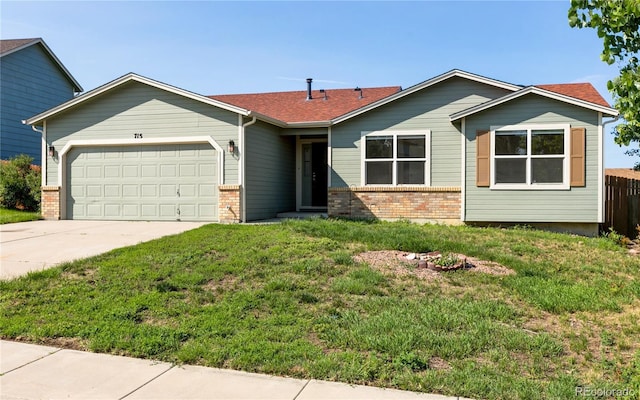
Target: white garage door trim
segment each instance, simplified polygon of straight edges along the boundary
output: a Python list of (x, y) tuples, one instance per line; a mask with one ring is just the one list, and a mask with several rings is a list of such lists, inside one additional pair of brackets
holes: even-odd
[(193, 136), (191, 137), (180, 137), (140, 139), (121, 139), (71, 140), (65, 144), (62, 150), (59, 151), (58, 186), (63, 188), (65, 167), (66, 163), (66, 155), (72, 148), (77, 147), (106, 146), (147, 145), (168, 144), (208, 143), (218, 152), (218, 184), (224, 183), (224, 150), (211, 136)]

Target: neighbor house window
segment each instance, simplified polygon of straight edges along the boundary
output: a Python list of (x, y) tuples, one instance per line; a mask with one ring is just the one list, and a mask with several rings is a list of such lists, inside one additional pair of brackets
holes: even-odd
[(429, 185), (428, 155), (429, 149), (429, 131), (410, 132), (406, 131), (399, 132), (365, 132), (363, 138), (363, 185)]
[(492, 145), (491, 152), (493, 166), (492, 171), (492, 188), (516, 188), (569, 188), (568, 164), (569, 158), (569, 125), (516, 125), (516, 126), (492, 127), (491, 132)]

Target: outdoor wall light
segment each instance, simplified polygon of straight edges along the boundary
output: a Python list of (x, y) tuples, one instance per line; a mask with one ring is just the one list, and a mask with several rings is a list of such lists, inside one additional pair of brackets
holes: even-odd
[(52, 145), (48, 147), (48, 154), (50, 157), (54, 157), (55, 153), (55, 147)]
[(228, 145), (228, 152), (233, 154), (234, 152), (235, 154), (235, 142), (233, 140), (229, 140)]

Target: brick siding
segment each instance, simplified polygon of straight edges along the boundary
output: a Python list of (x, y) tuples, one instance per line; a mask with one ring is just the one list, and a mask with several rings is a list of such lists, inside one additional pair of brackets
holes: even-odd
[(218, 188), (219, 193), (218, 206), (218, 217), (220, 223), (237, 223), (241, 221), (240, 196), (240, 185), (220, 185)]
[(61, 204), (60, 203), (60, 186), (43, 186), (41, 189), (41, 214), (44, 219), (49, 220), (59, 220), (61, 216), (60, 211)]
[(328, 199), (328, 216), (333, 217), (370, 218), (393, 220), (398, 219), (406, 219), (418, 221), (425, 221), (459, 223), (461, 214), (461, 190), (457, 187), (350, 187), (348, 188), (329, 188)]

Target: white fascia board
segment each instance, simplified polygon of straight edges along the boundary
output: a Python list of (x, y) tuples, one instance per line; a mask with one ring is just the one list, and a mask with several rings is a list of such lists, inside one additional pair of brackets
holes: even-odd
[(249, 112), (245, 115), (248, 117), (254, 117), (257, 119), (279, 127), (284, 128), (288, 127), (288, 124), (284, 122), (266, 115), (252, 111), (247, 111)]
[(81, 92), (84, 90), (77, 80), (76, 80), (53, 52), (44, 41), (42, 38), (37, 38), (30, 42), (1, 54), (0, 57), (2, 57), (22, 50), (26, 48), (36, 44), (40, 44), (46, 52), (58, 66), (72, 83), (76, 92)]
[(97, 88), (76, 97), (62, 104), (30, 118), (25, 121), (30, 125), (35, 125), (52, 116), (109, 91), (114, 89), (119, 86), (132, 81), (141, 83), (172, 93), (203, 103), (227, 110), (245, 116), (249, 114), (248, 110), (225, 103), (182, 89), (132, 73), (129, 73)]
[(308, 122), (296, 122), (286, 123), (286, 127), (291, 128), (326, 128), (331, 126), (332, 125), (331, 121), (310, 121)]
[(512, 91), (517, 91), (523, 88), (520, 86), (500, 81), (474, 74), (464, 71), (455, 69), (413, 86), (356, 110), (331, 120), (331, 124), (337, 124), (378, 107), (389, 103), (396, 100), (446, 80), (454, 77), (458, 77), (478, 82)]
[(453, 122), (468, 116), (485, 110), (518, 98), (528, 94), (534, 94), (563, 102), (596, 111), (607, 115), (614, 116), (618, 116), (618, 111), (612, 108), (603, 106), (593, 103), (578, 99), (553, 92), (533, 86), (529, 86), (516, 92), (504, 96), (455, 113), (450, 115), (450, 121)]

